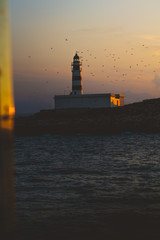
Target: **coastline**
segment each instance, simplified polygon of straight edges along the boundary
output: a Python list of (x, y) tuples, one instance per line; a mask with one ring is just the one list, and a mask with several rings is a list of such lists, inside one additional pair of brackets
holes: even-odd
[(143, 102), (139, 102), (131, 104), (116, 108), (87, 109), (44, 110), (31, 116), (19, 117), (15, 118), (15, 136), (37, 136), (47, 134), (74, 135), (78, 134), (91, 135), (106, 135), (121, 134), (126, 132), (137, 133), (160, 133), (160, 98), (156, 99), (144, 100)]

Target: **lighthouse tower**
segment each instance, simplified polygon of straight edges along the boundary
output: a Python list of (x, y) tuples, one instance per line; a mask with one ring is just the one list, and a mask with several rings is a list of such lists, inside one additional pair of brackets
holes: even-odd
[(82, 81), (82, 63), (80, 61), (80, 57), (76, 54), (78, 53), (76, 53), (73, 59), (72, 68), (72, 95), (79, 95), (83, 94)]

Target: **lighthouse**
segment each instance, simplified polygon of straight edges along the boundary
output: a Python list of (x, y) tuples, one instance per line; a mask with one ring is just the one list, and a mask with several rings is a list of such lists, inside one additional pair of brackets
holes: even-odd
[(70, 94), (68, 95), (55, 95), (55, 109), (78, 109), (105, 108), (110, 108), (122, 106), (124, 105), (124, 96), (123, 94), (105, 93), (95, 94), (97, 93), (89, 94), (83, 94), (82, 79), (82, 64), (80, 60), (80, 58), (76, 52), (75, 56), (73, 58), (73, 62), (71, 63), (72, 71), (72, 90)]
[(73, 61), (71, 65), (72, 67), (72, 93), (70, 94), (75, 95), (79, 95), (83, 94), (82, 81), (82, 64), (80, 60), (80, 58), (77, 53), (76, 53), (74, 57), (73, 56)]

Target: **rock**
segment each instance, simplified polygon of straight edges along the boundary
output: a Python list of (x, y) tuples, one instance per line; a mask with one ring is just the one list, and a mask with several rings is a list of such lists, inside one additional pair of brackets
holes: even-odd
[(34, 115), (29, 117), (20, 117), (15, 119), (15, 134), (17, 135), (26, 136), (50, 134), (61, 134), (65, 135), (84, 134), (103, 135), (114, 134), (118, 134), (126, 132), (139, 133), (156, 133), (160, 132), (160, 98), (157, 99), (145, 100), (143, 102), (135, 103), (116, 108), (89, 109), (47, 110), (42, 110)]

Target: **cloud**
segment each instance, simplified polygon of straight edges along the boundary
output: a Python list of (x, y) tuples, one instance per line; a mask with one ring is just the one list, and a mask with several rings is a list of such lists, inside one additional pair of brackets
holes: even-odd
[(153, 35), (137, 35), (137, 37), (145, 40), (158, 40), (159, 38), (157, 36)]
[(123, 32), (124, 30), (122, 26), (116, 26), (112, 27), (107, 27), (106, 30), (107, 33), (112, 33)]
[(97, 28), (96, 27), (92, 28), (83, 28), (74, 30), (73, 32), (88, 33), (93, 33), (104, 34), (108, 33), (109, 34), (115, 33), (119, 32), (118, 33), (123, 31), (123, 28), (120, 26), (112, 26), (114, 27), (109, 27), (99, 28), (101, 27)]
[[(61, 86), (59, 83), (59, 79), (45, 78), (40, 78), (40, 76), (37, 80), (37, 76), (35, 77), (18, 76), (14, 75), (14, 78), (16, 78), (16, 80), (14, 80), (14, 92), (15, 100), (16, 114), (21, 114), (19, 115), (26, 114), (31, 114), (37, 112), (38, 112), (42, 109), (53, 109), (54, 107), (54, 100), (53, 98), (55, 94), (63, 94), (62, 89), (61, 91)], [(61, 81), (62, 86), (66, 87), (66, 83), (65, 81)]]
[(153, 55), (160, 56), (160, 51), (157, 51), (153, 53), (155, 54)]
[(73, 31), (75, 32), (93, 32), (98, 30), (95, 28), (84, 28), (82, 29), (77, 29)]
[(156, 75), (155, 75), (153, 80), (152, 81), (156, 88), (157, 86), (159, 89), (160, 85), (160, 76)]
[(129, 91), (124, 91), (123, 93), (125, 97), (124, 100), (126, 105), (127, 104), (128, 104), (136, 102), (140, 102), (146, 99), (151, 99), (155, 97), (151, 94), (146, 92), (138, 92), (140, 93)]

